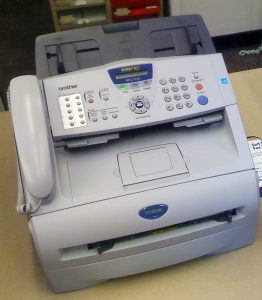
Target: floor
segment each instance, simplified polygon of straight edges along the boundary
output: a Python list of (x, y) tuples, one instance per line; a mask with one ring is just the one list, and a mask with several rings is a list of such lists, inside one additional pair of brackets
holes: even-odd
[[(39, 35), (47, 33), (54, 32), (51, 14), (49, 9), (48, 0), (27, 0), (25, 6), (24, 1), (15, 0), (11, 1), (0, 0), (0, 18), (1, 22), (0, 31), (0, 103), (1, 97), (6, 108), (6, 93), (10, 80), (14, 77), (26, 74), (35, 74), (35, 68), (34, 59), (35, 61), (34, 44), (35, 38)], [(240, 56), (239, 53), (242, 49), (255, 49), (259, 47), (262, 39), (262, 30), (254, 33), (251, 39), (246, 36), (238, 36), (233, 39), (230, 37), (213, 39), (218, 52), (222, 52), (229, 72), (235, 72), (262, 67), (262, 53)]]
[(256, 50), (262, 45), (260, 44), (256, 44), (246, 47), (241, 47), (230, 49), (223, 50), (221, 51), (227, 67), (227, 69), (229, 73), (247, 70), (251, 69), (260, 68), (262, 67), (262, 48), (260, 53), (248, 54), (242, 55), (238, 55), (244, 50)]
[[(247, 70), (262, 67), (262, 29), (260, 30), (250, 32), (218, 37), (213, 38), (214, 43), (217, 51), (222, 53), (229, 73)], [(260, 49), (259, 53), (255, 52)], [(245, 55), (240, 55), (243, 53)]]

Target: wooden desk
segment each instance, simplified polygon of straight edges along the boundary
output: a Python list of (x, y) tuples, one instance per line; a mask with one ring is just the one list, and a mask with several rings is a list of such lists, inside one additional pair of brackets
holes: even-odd
[[(262, 299), (262, 225), (261, 216), (258, 222), (256, 236), (256, 242), (252, 245), (232, 252), (211, 257), (204, 257), (192, 261), (150, 272), (125, 278), (115, 279), (88, 289), (57, 295), (52, 292), (48, 285), (35, 254), (28, 229), (26, 217), (17, 215), (15, 211), (17, 182), (16, 181), (16, 166), (14, 142), (12, 136), (9, 113), (0, 113), (0, 244), (0, 299), (6, 300), (43, 299), (93, 299), (97, 300), (116, 299), (152, 299), (163, 299), (226, 300), (258, 300)], [(262, 69), (248, 71), (231, 74), (231, 78), (239, 104), (247, 135), (262, 136)]]

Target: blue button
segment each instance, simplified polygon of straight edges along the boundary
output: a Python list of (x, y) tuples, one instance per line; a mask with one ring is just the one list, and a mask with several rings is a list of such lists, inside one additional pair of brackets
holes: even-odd
[(199, 96), (197, 100), (200, 105), (206, 105), (208, 102), (208, 98), (207, 97), (202, 95), (203, 96)]

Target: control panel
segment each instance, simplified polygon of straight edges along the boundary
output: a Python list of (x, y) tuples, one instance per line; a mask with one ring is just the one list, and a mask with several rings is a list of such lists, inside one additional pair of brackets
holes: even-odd
[(170, 122), (192, 117), (221, 109), (228, 104), (227, 93), (231, 89), (227, 72), (221, 54), (210, 55), (129, 60), (113, 63), (100, 67), (92, 68), (44, 79), (43, 82), (53, 135), (56, 140), (82, 136), (92, 136), (112, 132), (118, 132), (124, 130)]

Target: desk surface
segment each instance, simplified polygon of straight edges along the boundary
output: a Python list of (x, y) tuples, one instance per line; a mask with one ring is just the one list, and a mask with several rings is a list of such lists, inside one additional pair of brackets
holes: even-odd
[[(112, 280), (88, 289), (57, 295), (52, 292), (48, 285), (35, 254), (27, 225), (27, 220), (25, 216), (18, 216), (15, 212), (17, 182), (16, 181), (16, 160), (9, 113), (0, 113), (0, 257), (0, 299), (35, 299), (97, 299), (152, 299), (168, 299), (221, 300), (262, 299), (262, 210), (261, 208), (256, 235), (256, 242), (252, 245), (232, 252), (211, 257), (205, 257), (177, 265), (138, 275)], [(262, 69), (248, 71), (231, 74), (231, 80), (237, 97), (247, 136), (262, 136), (261, 116), (262, 110)]]

